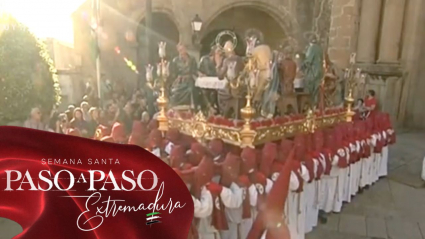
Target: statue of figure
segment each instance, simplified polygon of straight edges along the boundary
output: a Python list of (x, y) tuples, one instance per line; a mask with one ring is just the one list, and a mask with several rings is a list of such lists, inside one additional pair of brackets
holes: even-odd
[[(219, 48), (215, 46), (212, 46), (209, 54), (202, 57), (201, 57), (199, 65), (198, 73), (199, 77), (205, 77), (203, 76), (213, 77), (217, 77), (217, 72), (215, 59), (215, 55), (217, 54), (221, 54)], [(214, 111), (218, 111), (217, 92), (216, 90), (210, 89), (202, 89), (203, 93), (203, 94), (208, 102), (209, 106), (213, 107)]]
[(279, 72), (280, 80), (281, 94), (279, 99), (278, 106), (280, 113), (283, 114), (293, 111), (296, 113), (298, 108), (297, 97), (294, 90), (294, 85), (298, 67), (296, 62), (293, 59), (293, 48), (289, 47), (284, 48), (282, 60), (279, 63)]
[(216, 65), (217, 75), (220, 80), (227, 79), (229, 83), (228, 87), (222, 90), (218, 90), (218, 103), (221, 114), (226, 117), (230, 117), (231, 114), (233, 109), (234, 116), (236, 119), (239, 113), (239, 108), (242, 107), (242, 103), (238, 102), (243, 98), (243, 94), (239, 91), (238, 87), (234, 88), (230, 85), (237, 85), (238, 78), (244, 67), (243, 59), (235, 54), (233, 42), (227, 41), (224, 46), (225, 59), (223, 61), (223, 56), (220, 51), (216, 51), (214, 57)]
[(199, 97), (199, 92), (195, 86), (195, 78), (198, 73), (197, 68), (197, 64), (195, 59), (187, 53), (186, 47), (182, 44), (178, 44), (177, 48), (179, 55), (173, 59), (170, 70), (172, 83), (171, 82), (170, 103), (173, 106), (189, 106), (193, 109), (200, 104)]
[(324, 73), (323, 70), (323, 51), (321, 47), (317, 42), (316, 36), (312, 36), (310, 39), (310, 44), (307, 50), (306, 58), (303, 64), (302, 69), (305, 75), (305, 82), (308, 90), (310, 94), (312, 105), (315, 106), (317, 105), (319, 98), (319, 90)]
[(209, 54), (201, 57), (199, 65), (198, 74), (201, 76), (217, 76), (216, 64), (215, 59), (215, 54), (220, 51), (217, 46), (212, 46)]
[(263, 98), (263, 94), (266, 89), (269, 85), (271, 78), (271, 67), (270, 63), (273, 59), (273, 55), (271, 50), (269, 46), (259, 42), (255, 36), (248, 38), (247, 41), (248, 49), (251, 47), (252, 49), (248, 50), (251, 53), (249, 53), (254, 61), (253, 63), (255, 68), (258, 70), (258, 75), (255, 84), (255, 88), (253, 94), (253, 101), (254, 105), (260, 104)]
[(294, 81), (296, 76), (297, 70), (297, 66), (296, 62), (292, 59), (293, 51), (291, 47), (286, 47), (284, 50), (283, 54), (283, 58), (279, 65), (280, 80), (281, 92), (284, 95), (292, 94), (294, 91)]
[(276, 51), (273, 55), (273, 58), (270, 64), (271, 71), (270, 72), (270, 81), (267, 87), (264, 91), (263, 94), (263, 98), (261, 104), (261, 116), (265, 117), (266, 118), (271, 118), (275, 116), (276, 104), (279, 97), (278, 91), (280, 82), (281, 82), (279, 73), (278, 69), (279, 67), (278, 54)]
[(325, 107), (337, 106), (344, 102), (342, 97), (341, 99), (341, 87), (338, 86), (342, 84), (340, 84), (338, 74), (337, 76), (337, 71), (334, 64), (330, 61), (329, 55), (326, 52), (325, 56), (326, 68), (325, 76), (323, 84), (324, 104)]

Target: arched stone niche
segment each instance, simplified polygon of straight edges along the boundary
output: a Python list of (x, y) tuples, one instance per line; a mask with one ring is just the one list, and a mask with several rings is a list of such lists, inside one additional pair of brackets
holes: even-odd
[(233, 0), (226, 4), (222, 5), (214, 11), (209, 11), (204, 22), (204, 26), (201, 35), (202, 42), (201, 52), (206, 54), (207, 44), (211, 45), (211, 41), (215, 39), (214, 33), (218, 34), (222, 30), (231, 30), (235, 32), (240, 40), (239, 44), (245, 46), (244, 34), (247, 29), (254, 28), (258, 29), (263, 33), (265, 42), (275, 49), (279, 46), (286, 37), (291, 37), (297, 39), (299, 34), (296, 19), (291, 11), (286, 7), (282, 1), (278, 4), (274, 4), (270, 1), (261, 0), (257, 1), (245, 1)]

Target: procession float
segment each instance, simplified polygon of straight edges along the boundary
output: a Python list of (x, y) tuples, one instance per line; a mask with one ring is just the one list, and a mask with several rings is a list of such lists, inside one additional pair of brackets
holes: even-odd
[[(237, 102), (241, 107), (234, 107), (238, 112), (231, 117), (223, 115), (211, 114), (207, 111), (187, 105), (170, 106), (166, 88), (167, 80), (170, 75), (170, 62), (166, 61), (165, 50), (165, 43), (159, 43), (159, 55), (161, 59), (156, 68), (156, 80), (153, 76), (153, 66), (148, 66), (146, 70), (146, 76), (149, 87), (157, 91), (159, 95), (156, 102), (159, 112), (156, 118), (158, 122), (158, 129), (165, 134), (170, 129), (177, 129), (183, 134), (193, 137), (198, 141), (204, 143), (214, 139), (220, 139), (227, 144), (240, 147), (254, 147), (286, 138), (290, 138), (300, 133), (312, 133), (317, 129), (331, 127), (343, 122), (351, 122), (355, 113), (353, 109), (354, 100), (353, 93), (357, 85), (364, 80), (365, 76), (360, 69), (356, 69), (354, 65), (355, 54), (351, 58), (351, 67), (345, 71), (344, 78), (346, 95), (343, 103), (338, 105), (332, 100), (336, 93), (337, 77), (330, 72), (328, 58), (324, 55), (321, 67), (323, 72), (318, 84), (318, 100), (313, 103), (309, 93), (296, 93), (295, 97), (298, 104), (294, 113), (290, 115), (276, 114), (275, 109), (279, 108), (280, 101), (288, 97), (282, 90), (279, 95), (277, 89), (280, 79), (276, 75), (276, 63), (279, 57), (277, 52), (272, 52), (270, 47), (261, 42), (261, 33), (253, 31), (246, 36), (246, 55), (243, 59), (244, 65), (240, 72), (235, 72), (236, 64), (229, 61), (226, 70), (224, 79), (220, 80), (219, 77), (198, 77), (195, 82), (195, 86), (202, 89), (211, 89), (219, 91), (227, 91), (230, 97), (238, 98)], [(230, 31), (224, 31), (217, 36), (216, 47), (223, 52), (232, 52), (237, 44), (237, 40)], [(232, 40), (223, 45), (220, 42), (220, 38), (227, 33)]]
[[(253, 30), (246, 33), (246, 55), (242, 57), (235, 55), (236, 39), (231, 32), (226, 31), (218, 35), (211, 55), (204, 58), (214, 69), (210, 75), (197, 71), (194, 59), (190, 58), (183, 46), (179, 46), (179, 55), (171, 63), (166, 60), (164, 43), (159, 43), (159, 54), (161, 58), (154, 77), (152, 65), (146, 68), (147, 85), (158, 93), (157, 104), (159, 111), (155, 117), (155, 128), (149, 135), (150, 151), (170, 165), (188, 186), (195, 202), (205, 199), (205, 207), (213, 210), (208, 214), (199, 214), (193, 222), (188, 238), (217, 238), (218, 234), (231, 236), (220, 238), (302, 238), (317, 225), (317, 218), (326, 223), (326, 213), (341, 211), (342, 202), (350, 202), (353, 195), (387, 174), (388, 145), (395, 143), (395, 134), (390, 124), (389, 115), (375, 112), (376, 103), (370, 108), (371, 116), (360, 121), (358, 107), (354, 106), (355, 97), (361, 97), (360, 93), (366, 77), (355, 65), (355, 53), (350, 58), (350, 68), (346, 69), (341, 80), (332, 68), (329, 59), (318, 44), (316, 38), (312, 37), (305, 57), (286, 47), (283, 52), (272, 51), (270, 47), (263, 43), (261, 33)], [(303, 71), (306, 91), (297, 91), (294, 83), (295, 71)], [(231, 40), (222, 44), (221, 37), (229, 34)], [(228, 212), (235, 212), (236, 217), (226, 216)], [(243, 226), (242, 220), (251, 221)], [(295, 63), (293, 56), (300, 61)], [(341, 92), (341, 84), (345, 90)], [(195, 210), (203, 211), (195, 206)]]

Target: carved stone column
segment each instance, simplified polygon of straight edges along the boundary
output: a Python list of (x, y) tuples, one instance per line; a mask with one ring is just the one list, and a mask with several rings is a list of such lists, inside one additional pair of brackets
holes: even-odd
[(400, 45), (404, 14), (406, 2), (405, 0), (386, 0), (385, 2), (383, 16), (380, 42), (378, 62), (381, 63), (398, 63), (399, 57)]
[(379, 30), (381, 11), (382, 0), (372, 0), (374, 1), (367, 0), (363, 0), (361, 5), (360, 22), (360, 26), (358, 39), (357, 52), (357, 62), (368, 63), (374, 63), (376, 59), (377, 43)]

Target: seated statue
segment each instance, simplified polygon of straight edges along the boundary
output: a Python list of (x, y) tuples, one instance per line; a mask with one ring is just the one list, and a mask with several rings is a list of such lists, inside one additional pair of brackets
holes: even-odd
[(278, 107), (280, 112), (288, 112), (288, 107), (291, 109), (298, 109), (297, 99), (296, 95), (294, 91), (294, 82), (297, 72), (297, 66), (296, 62), (292, 58), (293, 52), (291, 47), (285, 47), (283, 54), (283, 58), (280, 62), (279, 67), (280, 82), (281, 92), (280, 98), (278, 103)]
[(189, 106), (193, 109), (199, 108), (201, 105), (200, 94), (199, 90), (195, 86), (195, 79), (198, 74), (197, 65), (195, 58), (189, 55), (185, 46), (180, 43), (177, 47), (179, 55), (173, 59), (170, 69), (171, 86), (170, 99), (170, 103), (173, 107), (178, 106)]
[[(213, 46), (209, 54), (202, 57), (201, 57), (199, 65), (198, 73), (199, 77), (211, 77), (207, 79), (209, 83), (213, 77), (217, 77), (217, 72), (215, 58), (216, 58), (216, 54), (221, 54), (221, 52), (219, 48), (215, 46)], [(213, 89), (207, 89), (209, 88), (204, 89), (203, 87), (198, 85), (199, 79), (198, 77), (197, 81), (197, 85), (196, 86), (201, 88), (203, 94), (206, 99), (207, 102), (210, 109), (211, 110), (218, 111), (217, 92), (217, 90)]]

